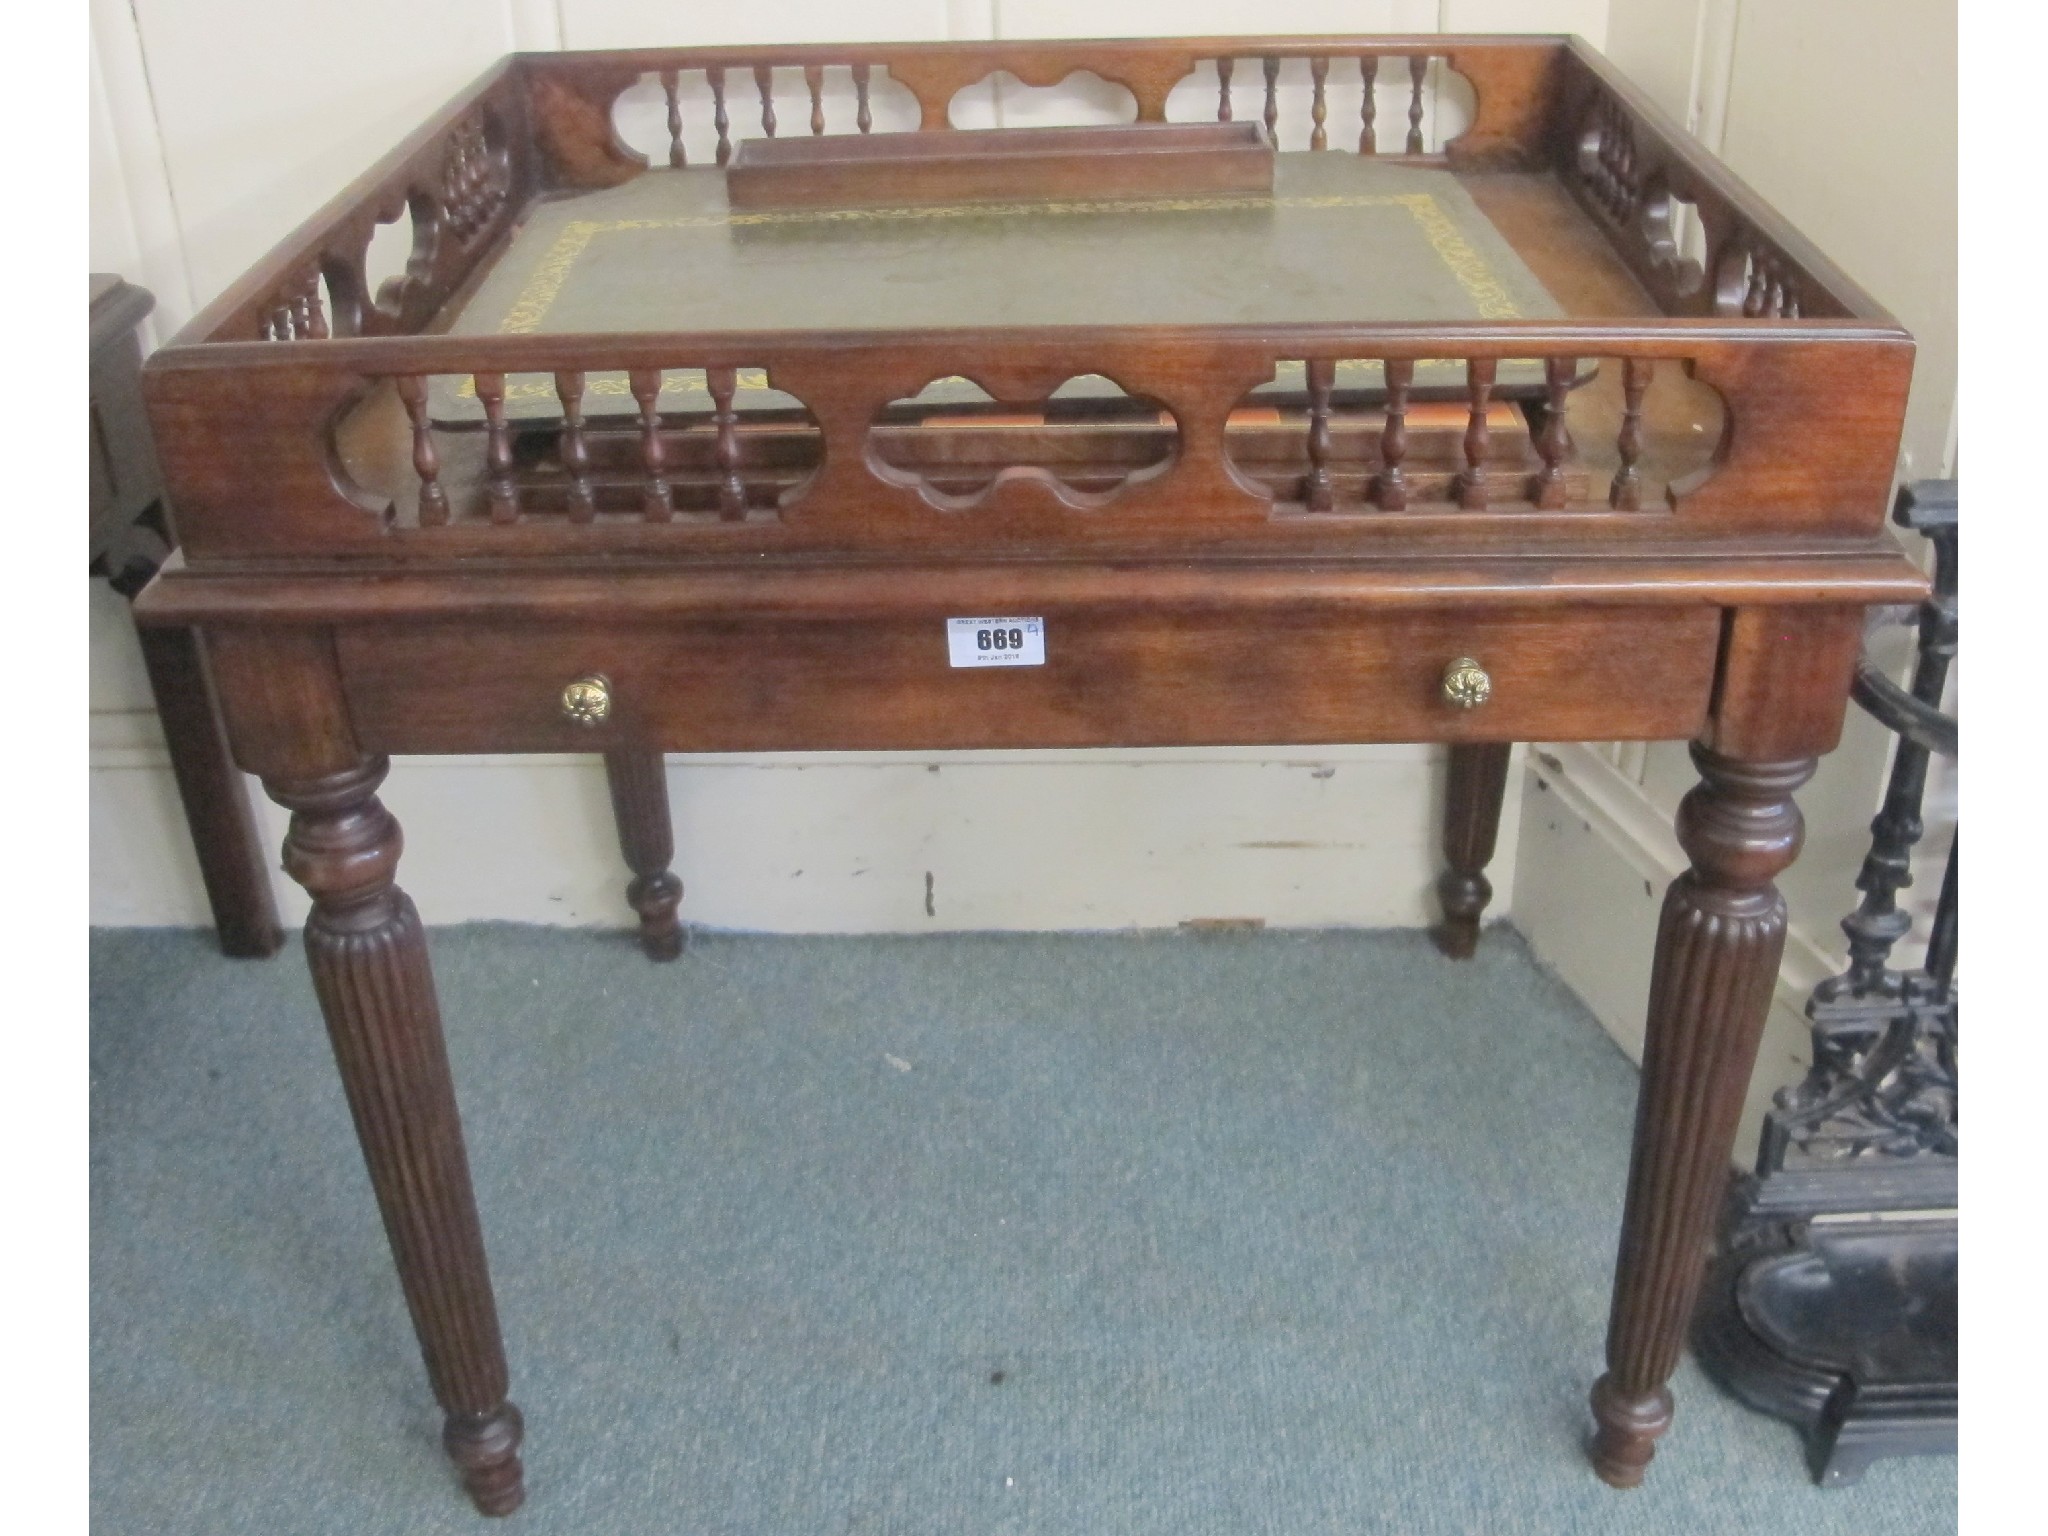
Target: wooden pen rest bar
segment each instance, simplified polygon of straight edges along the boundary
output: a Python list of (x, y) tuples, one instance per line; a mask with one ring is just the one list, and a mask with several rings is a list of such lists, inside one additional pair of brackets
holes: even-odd
[(841, 135), (744, 141), (731, 156), (726, 179), (729, 205), (737, 210), (904, 206), (921, 204), (1000, 203), (1072, 197), (1095, 199), (1263, 194), (1272, 191), (1274, 149), (1255, 123), (1139, 123), (1122, 125), (978, 130), (939, 134)]

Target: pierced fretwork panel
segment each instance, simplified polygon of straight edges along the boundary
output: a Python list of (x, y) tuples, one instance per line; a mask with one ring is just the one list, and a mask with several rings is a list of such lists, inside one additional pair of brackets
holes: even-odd
[(509, 156), (501, 127), (490, 113), (478, 113), (462, 121), (452, 133), (437, 193), (438, 212), (447, 235), (464, 243), (473, 242), (504, 209), (511, 183)]
[(405, 180), (389, 187), (254, 308), (254, 333), (262, 340), (311, 340), (406, 330), (419, 325), (481, 254), (505, 216), (512, 193), (511, 159), (503, 120), (487, 103), (457, 121)]
[[(1711, 476), (1728, 441), (1722, 397), (1691, 378), (1682, 361), (1557, 355), (1521, 358), (1288, 360), (1205, 431), (1222, 435), (1189, 444), (1182, 405), (1089, 373), (1045, 386), (1011, 381), (996, 398), (966, 377), (945, 376), (854, 417), (838, 402), (825, 409), (832, 436), (802, 400), (776, 386), (768, 369), (747, 366), (402, 376), (378, 381), (336, 425), (335, 454), (359, 504), (391, 507), (397, 526), (619, 523), (775, 523), (829, 462), (841, 466), (831, 505), (805, 514), (830, 518), (881, 485), (909, 492), (943, 513), (1018, 502), (1013, 487), (1037, 486), (1053, 505), (1084, 513), (1167, 487), (1186, 455), (1226, 460), (1237, 487), (1265, 496), (1279, 521), (1365, 515), (1663, 514)], [(864, 462), (870, 479), (845, 474)]]
[(1604, 88), (1590, 91), (1576, 109), (1573, 155), (1560, 177), (1578, 190), (1593, 217), (1607, 227), (1619, 250), (1667, 312), (1758, 319), (1796, 319), (1844, 312), (1821, 290), (1809, 291), (1810, 280), (1791, 257), (1718, 193), (1701, 184), (1655, 132)]
[(1723, 412), (1718, 394), (1690, 380), (1676, 361), (1547, 357), (1538, 359), (1315, 359), (1280, 366), (1271, 384), (1248, 396), (1233, 415), (1227, 450), (1238, 474), (1264, 488), (1281, 508), (1307, 514), (1432, 512), (1655, 511), (1705, 479), (1721, 445)]
[(981, 83), (963, 88), (948, 105), (948, 118), (957, 128), (974, 126), (981, 92), (991, 93), (995, 121), (1007, 128), (1132, 124), (1138, 117), (1137, 98), (1127, 86), (1109, 81), (1090, 71), (1078, 69), (1054, 85), (1029, 86), (1007, 71), (998, 71)]
[(336, 446), (342, 466), (364, 500), (390, 502), (397, 525), (430, 528), (457, 523), (512, 525), (524, 522), (771, 523), (801, 492), (820, 462), (821, 438), (816, 421), (801, 402), (772, 388), (761, 368), (714, 368), (531, 374), (405, 375), (379, 384), (337, 425)]
[(1042, 400), (997, 401), (969, 379), (937, 379), (912, 396), (889, 403), (870, 428), (867, 455), (870, 468), (887, 483), (917, 490), (929, 504), (947, 511), (967, 510), (983, 502), (1000, 482), (1031, 481), (1041, 485), (1060, 503), (1080, 511), (1108, 505), (1127, 485), (1155, 477), (1174, 461), (1180, 436), (1174, 416), (1155, 400), (1133, 395), (1099, 374), (1067, 379)]
[[(363, 306), (395, 311), (398, 294), (412, 271), (422, 269), (429, 253), (430, 229), (414, 217), (415, 198), (398, 201), (389, 220), (379, 216), (351, 276), (360, 286)], [(349, 313), (349, 305), (337, 304), (338, 313)], [(375, 331), (374, 322), (361, 327), (366, 331)]]

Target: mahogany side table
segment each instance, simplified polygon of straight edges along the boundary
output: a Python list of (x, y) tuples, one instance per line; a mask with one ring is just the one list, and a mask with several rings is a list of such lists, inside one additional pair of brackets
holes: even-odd
[[(236, 756), (292, 814), (285, 867), (312, 894), (307, 956), (454, 1460), (478, 1509), (501, 1515), (521, 1502), (520, 1438), (419, 913), (396, 884), (401, 835), (375, 794), (393, 752), (603, 752), (650, 948), (673, 952), (679, 896), (660, 771), (663, 752), (1433, 742), (1452, 748), (1451, 909), (1476, 923), (1507, 743), (1531, 739), (1690, 739), (1700, 778), (1677, 817), (1689, 862), (1661, 914), (1636, 1130), (1590, 1458), (1610, 1484), (1638, 1483), (1673, 1413), (1670, 1391), (1785, 934), (1776, 878), (1801, 843), (1795, 792), (1838, 738), (1867, 606), (1918, 601), (1926, 582), (1883, 529), (1912, 361), (1912, 339), (1827, 258), (1577, 39), (1431, 36), (890, 44), (518, 55), (492, 69), (286, 240), (149, 361), (144, 380), (182, 549), (138, 601), (142, 622), (201, 634)], [(1280, 145), (1271, 195), (743, 212), (726, 205), (721, 171), (758, 97), (760, 132), (950, 132), (950, 102), (998, 69), (1040, 86), (1085, 69), (1123, 91), (1137, 120), (1260, 118)], [(661, 167), (625, 143), (614, 113), (635, 88), (667, 108)], [(414, 231), (405, 273), (371, 292), (364, 261), (375, 228), (405, 217)], [(1470, 93), (1460, 132), (1432, 148), (1435, 81), (1449, 74)]]

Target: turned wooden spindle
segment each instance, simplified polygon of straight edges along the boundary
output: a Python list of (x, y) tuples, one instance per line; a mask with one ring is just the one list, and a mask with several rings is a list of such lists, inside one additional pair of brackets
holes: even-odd
[(857, 104), (856, 125), (858, 133), (867, 134), (872, 131), (872, 116), (870, 100), (870, 65), (863, 63), (852, 66), (852, 76), (856, 92)]
[(327, 339), (329, 332), (320, 292), (321, 276), (317, 269), (302, 280), (291, 301), (292, 319), (292, 333), (295, 338), (314, 339)]
[(1455, 493), (1459, 506), (1466, 510), (1484, 510), (1488, 504), (1486, 465), (1490, 443), (1488, 416), (1497, 367), (1495, 359), (1469, 359), (1467, 363), (1468, 421), (1462, 443), (1465, 465), (1456, 482)]
[(1328, 58), (1320, 56), (1310, 59), (1312, 90), (1311, 114), (1312, 130), (1310, 148), (1317, 151), (1326, 150), (1328, 146), (1327, 122), (1327, 90)]
[(284, 870), (313, 897), (303, 936), (312, 980), (432, 1388), (444, 1414), (443, 1444), (477, 1509), (487, 1515), (508, 1515), (523, 1501), (520, 1412), (508, 1399), (508, 1373), (423, 930), (418, 912), (393, 880), (402, 845), (400, 828), (374, 795), (388, 764), (380, 756), (324, 777), (265, 779), (267, 791), (292, 813), (283, 855)]
[(1744, 316), (1752, 318), (1759, 317), (1763, 312), (1766, 284), (1766, 279), (1761, 256), (1753, 251), (1747, 255), (1748, 269), (1747, 283), (1741, 308)]
[(307, 307), (305, 335), (315, 339), (327, 339), (330, 335), (330, 329), (321, 293), (321, 275), (316, 271), (307, 281), (304, 294)]
[(805, 65), (803, 71), (810, 102), (810, 131), (813, 136), (823, 135), (825, 129), (825, 120), (822, 97), (823, 79), (823, 67), (819, 65)]
[(1547, 510), (1559, 509), (1567, 505), (1569, 488), (1564, 471), (1564, 464), (1572, 446), (1565, 420), (1566, 402), (1576, 371), (1577, 359), (1550, 357), (1545, 359), (1546, 391), (1543, 426), (1537, 436), (1536, 447), (1543, 467), (1532, 479), (1529, 498), (1536, 507)]
[(517, 522), (519, 514), (518, 488), (513, 476), (514, 457), (505, 408), (505, 375), (497, 372), (479, 372), (473, 376), (474, 387), (486, 413), (487, 433), (487, 501), (491, 521), (497, 525)]
[(1263, 58), (1263, 68), (1265, 91), (1263, 113), (1263, 120), (1270, 143), (1277, 149), (1279, 138), (1277, 130), (1278, 114), (1277, 90), (1281, 61), (1278, 57), (1268, 56)]
[(712, 93), (714, 109), (713, 120), (716, 137), (715, 162), (720, 167), (725, 167), (731, 158), (732, 148), (729, 132), (730, 124), (725, 95), (726, 74), (723, 67), (715, 66), (706, 69), (706, 77)]
[(640, 445), (643, 472), (642, 503), (644, 519), (650, 522), (670, 522), (673, 512), (673, 499), (670, 485), (665, 475), (666, 457), (659, 412), (659, 397), (662, 386), (662, 372), (658, 369), (634, 369), (629, 371), (629, 384), (640, 413)]
[(417, 520), (421, 526), (446, 524), (449, 518), (449, 503), (439, 480), (439, 456), (433, 441), (427, 406), (427, 379), (418, 375), (404, 375), (397, 378), (397, 390), (410, 419), (412, 438), (412, 463), (420, 482)]
[(564, 420), (559, 449), (560, 462), (569, 480), (568, 506), (570, 521), (580, 523), (592, 522), (595, 511), (595, 500), (590, 475), (590, 460), (582, 403), (586, 377), (582, 371), (561, 371), (554, 375), (556, 391), (562, 407)]
[(776, 137), (777, 119), (773, 103), (773, 71), (771, 66), (756, 65), (753, 72), (761, 102), (762, 111), (761, 120), (765, 134), (770, 138)]
[(1217, 121), (1228, 122), (1235, 120), (1231, 95), (1231, 84), (1234, 71), (1234, 60), (1226, 57), (1216, 60), (1219, 93)]
[(1427, 56), (1418, 55), (1408, 58), (1412, 86), (1408, 117), (1409, 128), (1406, 143), (1406, 153), (1410, 155), (1424, 154), (1424, 140), (1421, 127), (1424, 115), (1424, 90), (1429, 62)]
[(639, 941), (646, 956), (657, 961), (675, 960), (683, 951), (685, 934), (677, 913), (684, 886), (670, 868), (673, 858), (673, 835), (663, 755), (660, 751), (624, 748), (605, 753), (607, 780), (623, 857), (635, 876), (626, 888), (628, 901), (639, 916)]
[(1363, 92), (1361, 111), (1362, 124), (1359, 148), (1360, 155), (1376, 154), (1376, 87), (1377, 57), (1367, 55), (1359, 60)]
[(1334, 490), (1329, 468), (1332, 447), (1330, 409), (1335, 367), (1334, 361), (1311, 359), (1304, 364), (1309, 404), (1309, 428), (1307, 444), (1309, 471), (1305, 484), (1304, 502), (1310, 512), (1329, 512), (1334, 508)]
[(707, 386), (713, 400), (716, 441), (716, 459), (720, 473), (718, 498), (720, 516), (728, 522), (743, 519), (746, 512), (746, 487), (740, 472), (740, 446), (738, 436), (738, 418), (734, 406), (736, 370), (730, 367), (715, 367), (706, 369)]
[(460, 193), (463, 199), (472, 201), (482, 195), (485, 182), (485, 149), (482, 121), (473, 117), (465, 121), (456, 138), (455, 164)]
[(1402, 510), (1408, 505), (1404, 463), (1408, 440), (1406, 421), (1407, 403), (1415, 366), (1413, 360), (1389, 359), (1384, 362), (1385, 402), (1385, 419), (1380, 442), (1381, 470), (1373, 480), (1372, 497), (1374, 505), (1382, 510)]
[(1608, 188), (1608, 139), (1614, 138), (1614, 103), (1604, 96), (1595, 96), (1590, 116), (1593, 123), (1593, 159), (1587, 171), (1587, 180), (1591, 180), (1595, 197), (1604, 203), (1611, 197)]
[(1641, 508), (1641, 477), (1637, 466), (1642, 448), (1641, 430), (1644, 395), (1654, 375), (1654, 360), (1632, 357), (1624, 361), (1624, 415), (1617, 441), (1619, 466), (1610, 488), (1609, 505), (1618, 510), (1635, 511)]
[(466, 131), (458, 129), (451, 141), (444, 176), (444, 210), (450, 226), (458, 236), (465, 236), (471, 231), (468, 216), (478, 185), (475, 163)]
[(1622, 172), (1622, 148), (1628, 129), (1627, 121), (1618, 105), (1610, 102), (1607, 111), (1608, 126), (1602, 138), (1601, 153), (1604, 186), (1608, 209), (1617, 218), (1625, 217), (1627, 191)]
[(683, 139), (679, 70), (665, 70), (660, 75), (666, 103), (666, 124), (670, 142), (669, 151), (669, 165), (675, 169), (687, 165)]
[(1602, 183), (1607, 210), (1617, 218), (1625, 216), (1627, 187), (1624, 172), (1626, 127), (1618, 117), (1610, 115), (1610, 119), (1601, 136), (1599, 158), (1603, 172)]
[(1436, 882), (1442, 916), (1431, 937), (1442, 954), (1455, 959), (1469, 958), (1475, 953), (1482, 917), (1493, 893), (1484, 871), (1494, 854), (1511, 750), (1509, 743), (1463, 743), (1450, 746), (1442, 837), (1445, 870)]
[(1572, 174), (1584, 185), (1595, 201), (1604, 205), (1606, 201), (1604, 153), (1605, 137), (1607, 132), (1604, 105), (1597, 97), (1587, 110), (1581, 133), (1581, 141), (1570, 163)]
[(1662, 910), (1651, 982), (1634, 1142), (1614, 1283), (1605, 1372), (1591, 1391), (1596, 1431), (1590, 1450), (1596, 1472), (1614, 1487), (1638, 1485), (1673, 1414), (1668, 1380), (1675, 1369), (1694, 1307), (1760, 1035), (1773, 998), (1785, 938), (1786, 908), (1773, 880), (1797, 856), (1803, 824), (1792, 794), (1814, 772), (1814, 759), (1741, 762), (1696, 745), (1691, 752), (1702, 779), (1679, 806), (1676, 831), (1691, 866), (1670, 885)]

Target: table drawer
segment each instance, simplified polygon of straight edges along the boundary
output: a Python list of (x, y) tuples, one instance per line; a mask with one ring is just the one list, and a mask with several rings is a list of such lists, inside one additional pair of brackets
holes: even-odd
[[(944, 613), (839, 621), (792, 620), (601, 625), (425, 622), (340, 631), (337, 645), (358, 738), (366, 749), (388, 752), (586, 751), (631, 744), (681, 751), (858, 750), (1688, 737), (1703, 724), (1710, 700), (1720, 628), (1718, 608), (1661, 606), (1594, 610), (1247, 614), (1173, 611), (1046, 611), (1043, 666), (950, 667)], [(1442, 696), (1445, 669), (1461, 656), (1475, 659), (1491, 678), (1491, 696), (1476, 708), (1456, 708)], [(609, 710), (601, 722), (581, 725), (564, 713), (564, 686), (584, 677), (603, 678)]]

